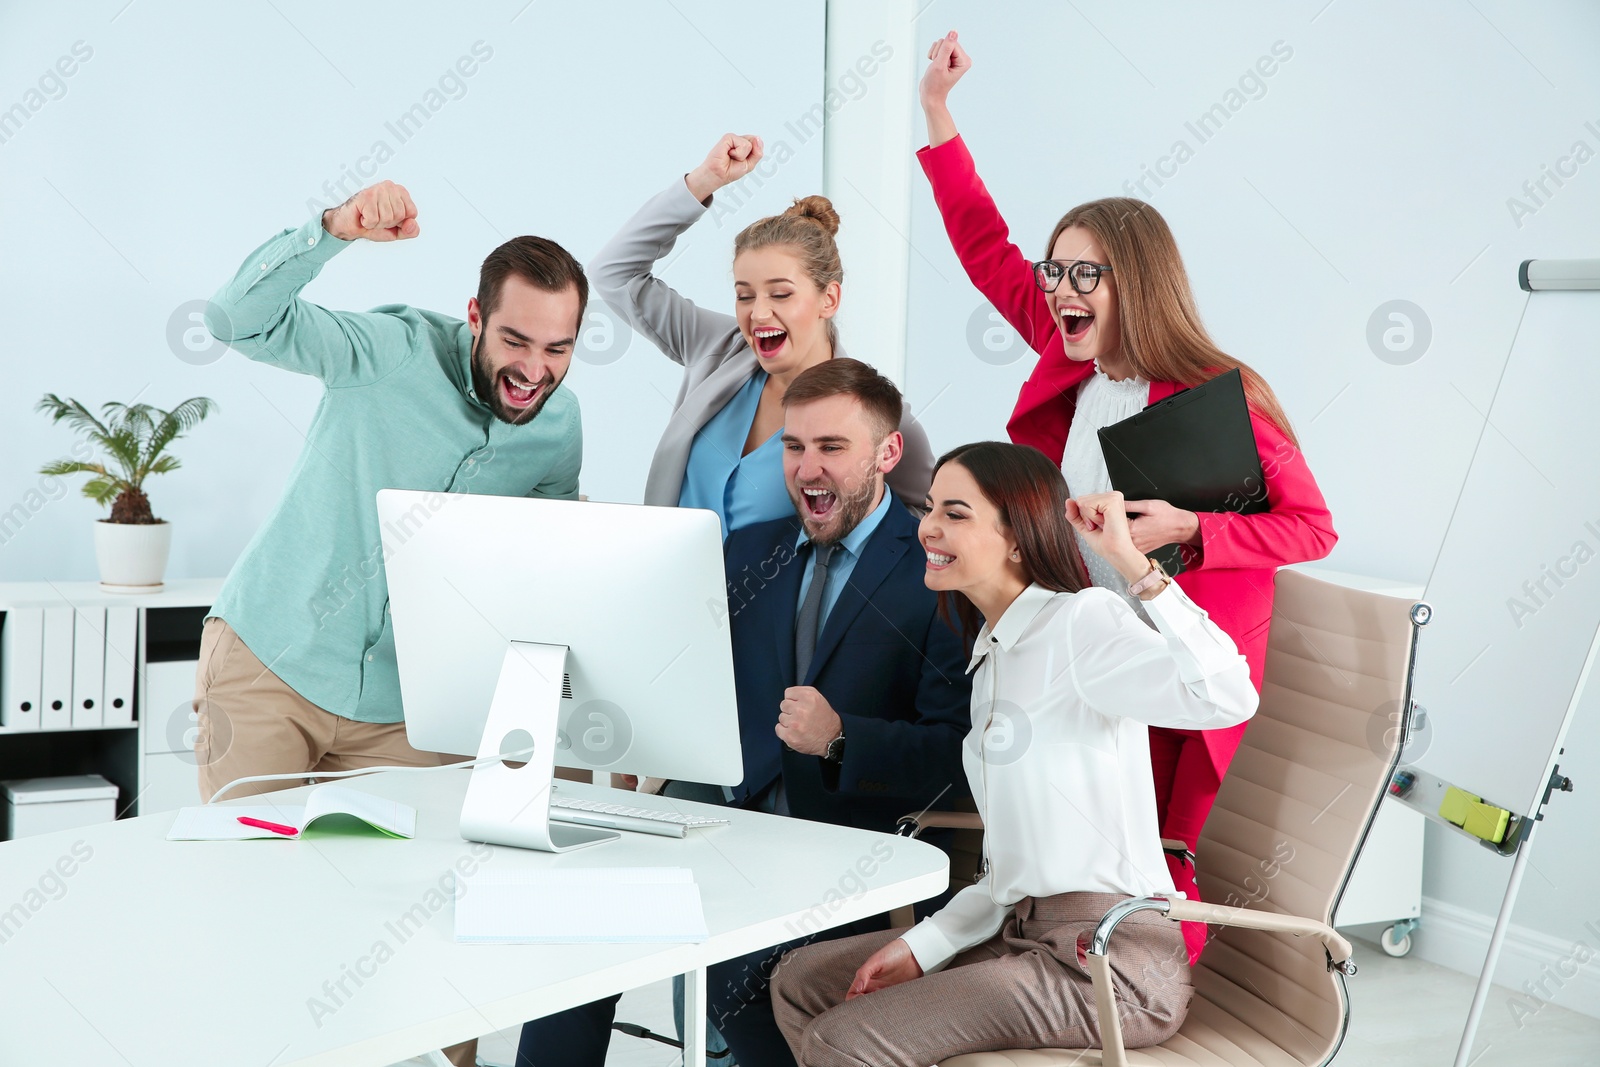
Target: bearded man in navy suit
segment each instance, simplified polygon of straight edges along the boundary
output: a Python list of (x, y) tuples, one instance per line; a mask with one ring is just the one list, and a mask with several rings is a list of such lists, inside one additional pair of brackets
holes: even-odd
[[(744, 780), (730, 791), (700, 786), (669, 794), (841, 825), (892, 833), (899, 817), (966, 794), (960, 747), (970, 724), (967, 652), (924, 582), (926, 555), (917, 541), (918, 520), (885, 489), (884, 478), (901, 458), (902, 397), (895, 385), (866, 364), (840, 356), (808, 369), (785, 392), (784, 473), (796, 515), (734, 530), (725, 542), (729, 619), (744, 764)], [(708, 968), (709, 1022), (721, 1031), (741, 1067), (794, 1064), (791, 1052), (773, 1018), (768, 990), (772, 970), (787, 950), (812, 941), (888, 928), (886, 915), (824, 931)], [(526, 1024), (517, 1067), (602, 1065), (617, 997)]]

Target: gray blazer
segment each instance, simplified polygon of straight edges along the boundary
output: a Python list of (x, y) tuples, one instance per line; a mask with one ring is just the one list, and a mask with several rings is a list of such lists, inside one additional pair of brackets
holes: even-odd
[[(651, 273), (654, 264), (669, 253), (678, 237), (707, 211), (679, 177), (665, 190), (648, 201), (600, 251), (586, 269), (593, 289), (618, 316), (686, 370), (671, 417), (653, 457), (644, 494), (645, 504), (677, 505), (694, 436), (756, 374), (759, 359), (742, 337), (735, 316), (700, 308)], [(920, 508), (930, 485), (934, 458), (926, 435), (905, 405), (900, 425), (905, 453), (886, 481), (902, 502)], [(835, 356), (845, 356), (842, 345), (835, 344)]]

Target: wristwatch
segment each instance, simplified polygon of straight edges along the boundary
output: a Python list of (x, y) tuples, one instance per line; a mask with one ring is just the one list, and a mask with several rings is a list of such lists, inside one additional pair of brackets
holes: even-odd
[[(1156, 594), (1162, 591), (1172, 581), (1165, 573), (1158, 561), (1153, 558), (1147, 557), (1150, 569), (1139, 579), (1135, 582), (1130, 584), (1129, 593), (1141, 600), (1153, 599)], [(1149, 597), (1144, 595), (1146, 591), (1155, 588)]]
[(845, 748), (845, 736), (841, 728), (841, 734), (829, 743), (825, 751), (823, 758), (831, 762), (838, 763), (842, 762)]

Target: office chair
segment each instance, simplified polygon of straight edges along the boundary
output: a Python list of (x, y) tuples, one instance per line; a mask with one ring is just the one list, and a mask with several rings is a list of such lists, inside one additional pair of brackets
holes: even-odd
[[(1322, 1067), (1334, 1059), (1348, 1027), (1346, 976), (1355, 974), (1350, 943), (1330, 926), (1338, 903), (1393, 774), (1410, 721), (1412, 671), (1418, 628), (1428, 620), (1428, 608), (1403, 599), (1348, 588), (1284, 569), (1279, 572), (1259, 710), (1248, 727), (1195, 848), (1199, 888), (1207, 903), (1151, 897), (1126, 901), (1107, 912), (1084, 950), (1102, 1025), (1102, 1050), (1041, 1049), (974, 1053), (947, 1059), (939, 1067), (1181, 1067)], [(1124, 1050), (1109, 966), (1112, 933), (1123, 918), (1139, 910), (1154, 910), (1172, 919), (1210, 922), (1212, 938), (1192, 971), (1194, 991), (1187, 1017), (1175, 1035), (1156, 1047)], [(907, 823), (913, 833), (932, 825), (977, 826), (977, 817), (930, 813)]]

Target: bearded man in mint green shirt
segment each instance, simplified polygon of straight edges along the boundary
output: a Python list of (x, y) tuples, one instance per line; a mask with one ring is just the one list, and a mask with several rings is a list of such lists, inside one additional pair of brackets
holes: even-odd
[[(383, 488), (576, 499), (582, 449), (579, 404), (564, 384), (588, 294), (582, 266), (560, 246), (539, 237), (517, 237), (494, 250), (485, 261), (465, 321), (396, 303), (357, 313), (325, 310), (298, 295), (329, 260), (354, 241), (390, 242), (418, 236), (417, 210), (405, 188), (385, 181), (260, 246), (213, 299), (205, 320), (212, 334), (251, 359), (320, 378), (325, 391), (283, 497), (238, 559), (206, 621), (197, 676), (200, 784), (203, 798), (237, 777), (269, 773), (328, 772), (372, 765), (439, 763), (439, 755), (419, 752), (406, 743), (375, 496)], [(229, 796), (292, 786), (294, 781), (238, 786)]]

